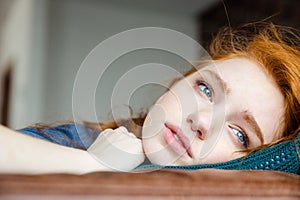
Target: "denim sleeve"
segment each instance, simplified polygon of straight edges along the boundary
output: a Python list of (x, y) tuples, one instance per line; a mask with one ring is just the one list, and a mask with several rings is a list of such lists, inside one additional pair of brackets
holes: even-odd
[(51, 142), (61, 145), (76, 148), (82, 149), (86, 149), (90, 146), (100, 133), (100, 131), (92, 130), (94, 129), (87, 128), (82, 125), (76, 124), (64, 124), (62, 125), (56, 126), (44, 129), (41, 130), (33, 127), (28, 127), (23, 129), (17, 130), (19, 132), (28, 135)]

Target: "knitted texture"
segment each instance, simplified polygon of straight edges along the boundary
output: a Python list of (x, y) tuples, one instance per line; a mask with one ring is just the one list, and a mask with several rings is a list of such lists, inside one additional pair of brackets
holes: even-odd
[(287, 141), (272, 146), (259, 151), (254, 152), (249, 155), (233, 160), (226, 162), (219, 163), (213, 164), (203, 164), (183, 166), (163, 166), (151, 164), (152, 165), (143, 165), (138, 167), (137, 169), (145, 169), (166, 168), (177, 169), (190, 170), (194, 170), (206, 168), (212, 168), (234, 170), (273, 170), (280, 171), (297, 174), (299, 173), (299, 169), (300, 161), (299, 163), (300, 141), (300, 131), (295, 139)]

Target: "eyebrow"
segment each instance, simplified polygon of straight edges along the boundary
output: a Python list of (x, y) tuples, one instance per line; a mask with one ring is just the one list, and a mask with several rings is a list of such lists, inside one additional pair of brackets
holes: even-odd
[(230, 94), (231, 91), (227, 84), (216, 72), (209, 70), (205, 70), (205, 72), (207, 72), (222, 85), (223, 90), (224, 90), (226, 95)]
[(262, 132), (258, 124), (252, 114), (247, 110), (243, 112), (242, 113), (243, 118), (247, 121), (247, 123), (251, 125), (251, 126), (254, 130), (254, 132), (259, 139), (260, 139), (262, 145), (263, 143), (264, 145), (264, 140)]

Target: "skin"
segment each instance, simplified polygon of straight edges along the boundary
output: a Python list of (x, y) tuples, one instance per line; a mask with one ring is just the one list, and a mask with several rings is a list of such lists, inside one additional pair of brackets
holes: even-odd
[[(234, 58), (210, 64), (176, 83), (161, 97), (157, 101), (148, 114), (143, 127), (143, 145), (145, 153), (151, 162), (155, 164), (166, 165), (185, 165), (215, 163), (228, 161), (242, 156), (245, 154), (237, 151), (249, 149), (257, 147), (263, 144), (269, 143), (277, 139), (278, 125), (283, 114), (284, 98), (270, 76), (266, 74), (258, 64), (246, 58)], [(256, 122), (258, 127), (253, 126), (252, 117)], [(222, 83), (216, 75), (225, 82)], [(261, 132), (260, 137), (258, 132)]]

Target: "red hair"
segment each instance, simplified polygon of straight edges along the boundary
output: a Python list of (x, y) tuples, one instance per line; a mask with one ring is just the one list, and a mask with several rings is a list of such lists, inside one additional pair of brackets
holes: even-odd
[(281, 131), (279, 134), (279, 142), (296, 136), (300, 129), (300, 71), (300, 40), (299, 33), (291, 28), (275, 25), (271, 23), (263, 23), (261, 22), (244, 25), (235, 29), (229, 28), (222, 28), (212, 42), (210, 48), (210, 54), (213, 60), (223, 60), (238, 57), (245, 57), (258, 63), (263, 69), (275, 82), (284, 97), (284, 112), (280, 126)]

